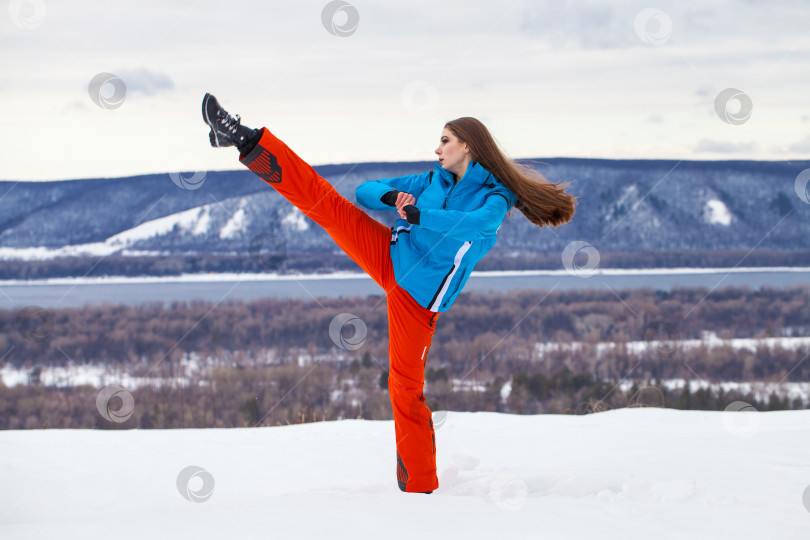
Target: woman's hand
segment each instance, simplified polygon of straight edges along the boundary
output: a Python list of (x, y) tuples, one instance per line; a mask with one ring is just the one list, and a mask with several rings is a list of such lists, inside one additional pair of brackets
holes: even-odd
[(411, 194), (404, 192), (399, 192), (397, 198), (396, 204), (396, 208), (399, 214), (402, 219), (406, 219), (406, 215), (403, 209), (406, 205), (412, 204), (416, 205), (416, 200)]

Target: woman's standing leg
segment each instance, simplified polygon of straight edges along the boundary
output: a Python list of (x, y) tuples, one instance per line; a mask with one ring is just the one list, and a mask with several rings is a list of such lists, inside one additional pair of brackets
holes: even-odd
[(423, 393), (425, 368), (438, 314), (430, 311), (420, 305), (401, 287), (397, 286), (387, 294), (389, 329), (389, 358), (390, 366), (388, 384), (394, 415), (397, 452), (397, 477), (400, 490), (411, 492), (429, 492), (438, 488), (438, 480), (436, 472), (436, 444), (431, 412), (426, 404)]

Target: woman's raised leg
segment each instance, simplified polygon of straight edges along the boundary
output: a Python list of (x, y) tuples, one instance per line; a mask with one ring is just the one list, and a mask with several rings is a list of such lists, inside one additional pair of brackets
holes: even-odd
[(390, 255), (390, 229), (372, 218), (362, 210), (342, 196), (308, 164), (266, 128), (262, 128), (259, 143), (247, 154), (240, 157), (240, 162), (273, 187), (284, 197), (323, 228), (346, 253), (386, 291), (396, 285)]

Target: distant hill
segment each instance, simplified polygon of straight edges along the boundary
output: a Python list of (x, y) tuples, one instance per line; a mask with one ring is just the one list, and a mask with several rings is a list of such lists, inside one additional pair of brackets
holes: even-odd
[[(558, 228), (538, 229), (517, 211), (501, 225), (498, 244), (486, 258), (490, 260), (541, 256), (559, 259), (564, 246), (577, 239), (592, 244), (600, 254), (721, 250), (769, 250), (790, 252), (810, 249), (810, 207), (795, 193), (794, 182), (799, 172), (810, 167), (809, 162), (624, 160), (552, 158), (531, 161), (551, 182), (572, 182), (567, 190), (580, 200), (573, 221)], [(0, 182), (0, 257), (8, 261), (83, 256), (247, 256), (253, 243), (271, 238), (282, 241), (288, 255), (336, 257), (341, 253), (329, 236), (251, 172), (240, 170), (219, 172), (147, 175), (133, 177), (45, 182)], [(330, 164), (315, 169), (353, 203), (355, 186), (366, 180), (394, 177), (432, 169), (433, 162)], [(394, 222), (395, 212), (368, 212), (389, 227)]]

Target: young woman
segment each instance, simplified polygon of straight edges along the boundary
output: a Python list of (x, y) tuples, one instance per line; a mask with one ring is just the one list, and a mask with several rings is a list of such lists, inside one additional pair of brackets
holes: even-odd
[(369, 209), (397, 209), (400, 219), (389, 229), (342, 196), (268, 129), (250, 129), (224, 110), (210, 93), (205, 95), (202, 106), (204, 120), (210, 128), (209, 139), (213, 147), (237, 146), (241, 162), (327, 231), (337, 244), (386, 291), (389, 331), (389, 390), (395, 423), (398, 486), (402, 491), (428, 493), (438, 488), (433, 423), (423, 393), (426, 360), (439, 314), (446, 311), (463, 288), (475, 264), (494, 246), (501, 222), (510, 210), (517, 207), (533, 224), (559, 226), (573, 218), (576, 199), (564, 191), (565, 184), (553, 184), (529, 167), (521, 166), (505, 157), (484, 125), (474, 118), (464, 117), (445, 124), (436, 153), (440, 161), (434, 169), (420, 174), (364, 182), (355, 190), (358, 203)]

